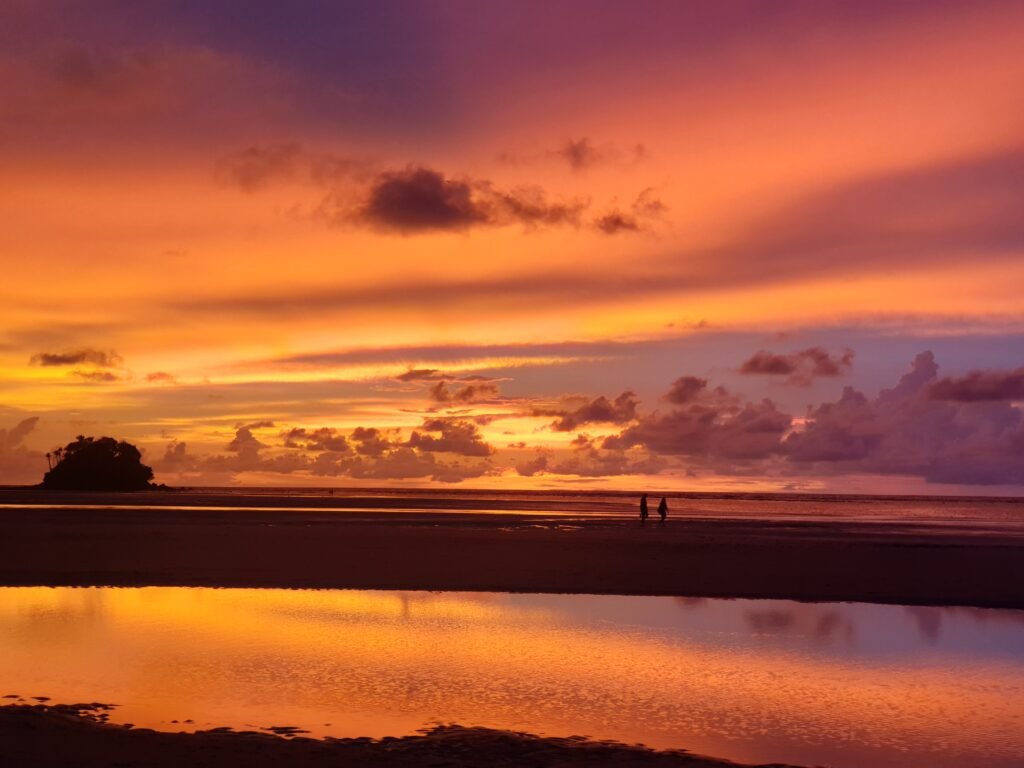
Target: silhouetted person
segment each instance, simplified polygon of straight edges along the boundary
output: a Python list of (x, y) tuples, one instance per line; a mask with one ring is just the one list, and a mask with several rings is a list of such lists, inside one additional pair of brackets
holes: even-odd
[(640, 501), (640, 519), (642, 524), (645, 523), (648, 517), (648, 509), (647, 494), (643, 494)]
[(658, 513), (662, 522), (665, 522), (668, 512), (668, 507), (666, 498), (662, 497), (658, 507)]

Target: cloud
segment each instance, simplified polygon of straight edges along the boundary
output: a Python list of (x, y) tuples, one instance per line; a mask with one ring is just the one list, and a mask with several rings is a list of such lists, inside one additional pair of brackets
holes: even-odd
[(87, 381), (99, 383), (110, 383), (124, 380), (125, 378), (109, 371), (103, 371), (73, 370), (70, 375), (77, 378)]
[[(750, 401), (721, 387), (710, 388), (704, 379), (686, 376), (675, 381), (663, 399), (673, 404), (671, 409), (643, 414), (619, 433), (606, 437), (600, 447), (610, 452), (641, 448), (656, 456), (684, 457), (690, 465), (704, 466), (722, 474), (761, 474), (787, 477), (861, 475), (891, 475), (917, 477), (931, 483), (970, 485), (1024, 485), (1024, 412), (1012, 403), (1021, 396), (1022, 369), (978, 372), (956, 379), (938, 379), (938, 366), (932, 352), (922, 352), (894, 387), (882, 390), (873, 398), (848, 386), (837, 400), (816, 405), (796, 422), (770, 400)], [(794, 370), (833, 376), (844, 368), (843, 357), (796, 353), (779, 360), (760, 359), (754, 364), (760, 372), (792, 376)], [(579, 451), (593, 451), (590, 440), (579, 442)], [(612, 469), (615, 461), (603, 459)]]
[(393, 447), (392, 442), (385, 437), (381, 431), (376, 428), (356, 427), (351, 434), (351, 438), (356, 444), (356, 452), (364, 456), (381, 456)]
[(640, 223), (635, 216), (616, 210), (604, 215), (595, 220), (595, 227), (604, 233), (610, 235), (616, 234), (622, 232), (635, 232), (641, 229)]
[[(206, 313), (275, 312), (392, 307), (434, 307), (441, 302), (474, 302), (530, 307), (549, 300), (596, 303), (633, 296), (687, 295), (710, 289), (774, 283), (791, 279), (869, 271), (898, 257), (907, 267), (953, 261), (982, 253), (991, 258), (1011, 258), (1024, 247), (1024, 217), (1019, 217), (1019, 201), (1024, 193), (1024, 149), (1013, 148), (989, 155), (961, 158), (922, 168), (890, 172), (821, 190), (789, 205), (747, 228), (738, 230), (734, 240), (719, 247), (675, 253), (630, 274), (552, 270), (511, 278), (398, 283), (374, 288), (341, 288), (291, 295), (220, 297), (182, 300), (177, 306)], [(335, 211), (343, 222), (349, 209)]]
[(447, 381), (441, 380), (429, 389), (430, 399), (440, 403), (454, 402), (459, 403), (486, 402), (492, 402), (502, 397), (498, 384), (488, 381), (480, 381), (476, 383), (469, 383), (455, 390), (450, 389)]
[(664, 399), (675, 404), (685, 404), (691, 402), (699, 397), (706, 389), (708, 383), (706, 379), (690, 376), (683, 376), (673, 382), (668, 392), (664, 395)]
[[(664, 343), (626, 342), (609, 340), (591, 342), (581, 341), (538, 343), (484, 344), (451, 344), (366, 348), (297, 354), (263, 360), (256, 363), (261, 368), (268, 365), (302, 368), (316, 368), (368, 363), (389, 363), (402, 364), (409, 360), (424, 360), (434, 364), (454, 365), (484, 359), (504, 358), (522, 360), (541, 358), (588, 358), (625, 356), (646, 345)], [(454, 380), (470, 382), (482, 380), (477, 374), (455, 377), (432, 368), (418, 370), (427, 372), (408, 377), (408, 373), (400, 374), (408, 380)], [(436, 375), (428, 372), (437, 371)]]
[(84, 348), (76, 350), (58, 353), (52, 353), (46, 352), (34, 354), (30, 359), (30, 365), (47, 366), (61, 366), (83, 364), (89, 364), (101, 367), (117, 367), (123, 362), (123, 358), (113, 350), (107, 351), (90, 348)]
[(369, 163), (365, 160), (328, 153), (311, 152), (296, 142), (278, 142), (250, 146), (222, 157), (216, 164), (216, 175), (221, 183), (238, 188), (244, 192), (255, 192), (277, 184), (295, 182), (320, 187), (333, 187), (338, 184), (360, 178), (369, 171)]
[(260, 467), (261, 463), (260, 451), (269, 446), (262, 442), (252, 433), (255, 430), (275, 427), (273, 422), (264, 420), (237, 426), (235, 435), (225, 449), (236, 454), (238, 459), (238, 471), (244, 471), (248, 469), (256, 469)]
[(39, 417), (33, 416), (24, 418), (8, 429), (0, 429), (0, 483), (35, 483), (40, 481), (46, 469), (46, 463), (44, 457), (40, 452), (30, 449), (23, 444), (26, 437), (33, 432), (40, 421)]
[[(446, 452), (469, 456), (485, 457), (491, 455), (495, 450), (481, 438), (478, 427), (473, 423), (465, 420), (427, 419), (421, 427), (422, 432), (414, 430), (404, 445), (425, 452)], [(438, 437), (428, 433), (439, 433)]]
[(39, 421), (39, 417), (32, 416), (24, 419), (8, 430), (0, 429), (0, 454), (6, 453), (20, 447), (23, 441), (35, 428)]
[(652, 219), (659, 217), (667, 210), (667, 206), (659, 199), (654, 196), (653, 188), (647, 188), (640, 193), (632, 205), (630, 211), (626, 212), (616, 208), (601, 216), (594, 221), (594, 226), (606, 235), (613, 235), (623, 232), (638, 232), (646, 228)]
[(549, 462), (545, 469), (546, 474), (594, 478), (611, 476), (656, 474), (667, 466), (667, 462), (662, 458), (649, 453), (634, 453), (616, 449), (605, 450), (593, 445), (577, 448), (573, 454), (559, 461)]
[(430, 169), (410, 166), (403, 171), (392, 171), (381, 174), (370, 189), (367, 198), (354, 216), (356, 220), (379, 228), (404, 232), (459, 229), (487, 223), (492, 215), (486, 203), (474, 198), (473, 186), (468, 182), (448, 179), (438, 172)]
[[(873, 399), (847, 386), (838, 401), (819, 405), (808, 412), (806, 427), (786, 438), (783, 448), (790, 463), (807, 471), (828, 474), (850, 473), (918, 476), (929, 482), (973, 485), (1024, 484), (1024, 418), (1020, 409), (1005, 401), (993, 401), (987, 397), (994, 392), (978, 385), (979, 381), (969, 376), (962, 380), (938, 380), (938, 367), (932, 352), (923, 352), (915, 358), (911, 367), (894, 388), (883, 390)], [(1013, 381), (1012, 376), (1003, 377), (1003, 381)]]
[(421, 454), (411, 448), (401, 447), (378, 459), (371, 461), (364, 460), (349, 464), (346, 469), (351, 477), (359, 479), (404, 479), (427, 478), (438, 482), (455, 483), (474, 477), (479, 477), (494, 471), (488, 463), (462, 463), (458, 462), (446, 463), (437, 460), (433, 454)]
[(627, 150), (612, 144), (606, 144), (599, 147), (588, 137), (582, 137), (578, 139), (569, 139), (559, 148), (550, 152), (565, 161), (573, 171), (583, 171), (598, 165), (609, 163), (619, 163), (627, 161), (638, 161), (644, 158), (646, 154), (646, 148), (641, 144), (637, 144)]
[(717, 270), (735, 285), (741, 276), (748, 284), (775, 281), (797, 275), (806, 279), (809, 275), (869, 272), (898, 258), (902, 267), (952, 262), (968, 258), (1017, 258), (1024, 245), (1024, 219), (1019, 214), (1019, 202), (1024, 193), (1024, 147), (1016, 146), (987, 154), (954, 158), (930, 165), (885, 172), (824, 188), (771, 214), (739, 234), (734, 243), (699, 256), (706, 262), (713, 259)]
[(573, 431), (588, 423), (610, 423), (619, 424), (631, 421), (637, 417), (638, 400), (632, 391), (625, 391), (612, 401), (604, 396), (600, 396), (573, 409), (535, 409), (533, 414), (540, 416), (557, 416), (558, 418), (551, 424), (551, 428), (557, 431)]
[(147, 373), (145, 378), (147, 382), (159, 382), (176, 383), (177, 380), (175, 376), (167, 372), (161, 371)]
[(234, 153), (222, 159), (218, 165), (218, 176), (225, 183), (235, 186), (247, 192), (254, 192), (276, 182), (292, 180), (296, 178), (306, 158), (300, 145), (296, 143), (277, 143), (249, 147)]
[(579, 435), (571, 442), (572, 454), (560, 456), (549, 451), (537, 450), (531, 458), (516, 463), (513, 468), (519, 476), (532, 477), (539, 474), (573, 476), (584, 478), (592, 478), (638, 474), (656, 474), (667, 467), (667, 462), (662, 458), (644, 453), (631, 453), (621, 450), (604, 450), (593, 444), (587, 436)]
[(547, 468), (549, 460), (547, 454), (539, 453), (531, 459), (517, 463), (515, 469), (518, 475), (528, 477), (532, 477), (542, 472)]
[(332, 224), (355, 223), (386, 231), (409, 234), (437, 231), (463, 231), (475, 227), (520, 224), (530, 227), (565, 225), (576, 225), (587, 203), (580, 201), (561, 202), (549, 200), (543, 190), (535, 187), (525, 187), (507, 191), (498, 190), (486, 181), (449, 178), (439, 171), (421, 166), (409, 166), (404, 169), (383, 172), (377, 175), (354, 208), (347, 208), (343, 195), (333, 193), (325, 199), (322, 210)]
[(637, 423), (604, 440), (603, 448), (622, 449), (639, 446), (658, 454), (695, 457), (705, 460), (746, 460), (763, 459), (781, 451), (780, 440), (791, 427), (792, 418), (779, 410), (771, 400), (747, 402), (720, 387), (711, 390), (693, 383), (685, 376), (681, 387), (673, 386), (666, 398), (671, 402), (678, 402), (678, 406), (666, 412), (656, 411), (640, 418)]
[(584, 137), (577, 140), (568, 140), (563, 147), (555, 152), (565, 159), (573, 170), (583, 170), (601, 161), (605, 157), (604, 153), (598, 150), (588, 138)]
[(167, 444), (163, 457), (157, 463), (157, 470), (162, 471), (181, 472), (193, 467), (195, 463), (195, 458), (190, 455), (187, 450), (187, 445), (184, 441), (174, 441)]
[(422, 368), (418, 369), (410, 369), (404, 373), (394, 377), (399, 381), (408, 382), (413, 381), (432, 380), (438, 378), (441, 372), (437, 369), (427, 368)]
[(844, 349), (842, 354), (834, 356), (818, 346), (787, 354), (777, 354), (763, 350), (759, 351), (745, 361), (740, 367), (739, 372), (746, 375), (786, 375), (790, 383), (809, 384), (816, 377), (837, 377), (847, 372), (852, 366), (854, 355), (852, 350)]
[(344, 453), (351, 453), (352, 449), (344, 435), (340, 434), (336, 428), (323, 427), (315, 430), (303, 428), (293, 428), (282, 433), (285, 447), (292, 448), (299, 448), (308, 451)]
[(972, 372), (960, 378), (944, 378), (932, 384), (929, 389), (929, 394), (932, 399), (953, 401), (966, 403), (979, 402), (1024, 400), (1024, 367), (1013, 370), (1003, 371), (993, 370)]

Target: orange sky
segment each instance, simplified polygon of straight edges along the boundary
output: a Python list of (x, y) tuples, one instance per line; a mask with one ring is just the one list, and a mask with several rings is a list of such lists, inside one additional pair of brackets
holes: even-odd
[[(13, 3), (0, 14), (0, 482), (36, 482), (46, 466), (42, 453), (80, 434), (108, 434), (140, 444), (161, 480), (172, 483), (357, 484), (460, 482), (472, 486), (744, 487), (1004, 491), (1024, 485), (1022, 301), (1024, 233), (1018, 210), (1024, 189), (1022, 9), (1018, 3), (802, 3), (648, 4), (642, 11), (613, 3), (444, 3), (314, 6), (288, 16), (257, 3), (243, 20), (227, 4), (120, 13), (116, 3)], [(927, 349), (939, 366), (892, 403), (883, 396)], [(708, 381), (690, 400), (663, 398), (684, 375)], [(866, 404), (841, 406), (847, 384)], [(356, 428), (381, 430), (374, 443), (354, 437)], [(760, 350), (777, 357), (770, 365), (747, 365)], [(889, 458), (925, 445), (897, 468)]]

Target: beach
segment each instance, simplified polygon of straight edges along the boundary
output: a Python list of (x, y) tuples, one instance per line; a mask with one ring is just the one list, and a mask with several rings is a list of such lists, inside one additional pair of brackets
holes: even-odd
[(25, 489), (0, 492), (0, 574), (0, 585), (202, 586), (449, 590), (768, 598), (1013, 608), (1024, 608), (1024, 538), (1005, 528), (881, 520), (672, 516), (663, 524), (655, 519), (643, 526), (633, 517), (523, 510), (521, 501), (496, 504), (482, 512), (478, 500), (454, 509), (451, 501), (409, 510), (409, 500), (312, 498), (267, 494), (243, 499), (228, 493), (50, 494)]
[[(0, 707), (0, 755), (12, 766), (70, 766), (94, 768), (122, 765), (156, 768), (183, 766), (230, 768), (265, 768), (335, 765), (399, 768), (427, 766), (572, 766), (603, 765), (648, 768), (728, 768), (738, 763), (692, 755), (682, 751), (658, 751), (608, 742), (594, 742), (581, 737), (547, 738), (514, 732), (443, 725), (422, 734), (398, 738), (370, 739), (315, 739), (219, 729), (193, 734), (160, 732), (104, 723), (102, 704), (77, 705), (11, 705)], [(787, 768), (781, 763), (751, 768)]]

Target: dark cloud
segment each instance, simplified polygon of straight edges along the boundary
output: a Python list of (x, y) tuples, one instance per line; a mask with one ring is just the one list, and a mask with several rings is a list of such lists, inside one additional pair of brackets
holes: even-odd
[(813, 347), (788, 354), (778, 354), (760, 350), (744, 362), (739, 369), (740, 374), (755, 375), (771, 375), (788, 376), (791, 383), (808, 384), (816, 377), (835, 377), (846, 373), (852, 366), (854, 355), (852, 350), (846, 349), (840, 354), (834, 356), (820, 347)]
[(739, 373), (748, 374), (787, 375), (795, 373), (800, 360), (794, 355), (790, 356), (777, 355), (764, 351), (759, 351), (741, 365)]
[(637, 144), (627, 149), (614, 144), (605, 144), (598, 146), (589, 137), (582, 137), (578, 139), (569, 139), (559, 148), (548, 153), (558, 157), (565, 161), (573, 171), (582, 171), (602, 164), (619, 164), (634, 163), (643, 159), (648, 152), (643, 144)]
[(616, 234), (622, 232), (635, 232), (641, 229), (640, 224), (636, 216), (616, 210), (603, 215), (594, 221), (595, 227), (604, 233), (610, 235)]
[(684, 384), (678, 388), (674, 385), (667, 397), (675, 397), (679, 402), (678, 407), (666, 412), (656, 411), (643, 417), (619, 434), (605, 438), (603, 448), (622, 449), (639, 446), (658, 454), (694, 457), (705, 460), (750, 460), (763, 459), (781, 451), (780, 440), (791, 427), (792, 418), (778, 410), (774, 403), (767, 399), (759, 402), (747, 402), (720, 387), (710, 390), (692, 383), (684, 376)]
[[(468, 420), (428, 419), (423, 424), (420, 431), (413, 431), (404, 446), (428, 453), (439, 452), (455, 453), (466, 456), (487, 457), (495, 451), (482, 437), (477, 426)], [(429, 433), (440, 433), (435, 436)]]
[(274, 423), (270, 421), (258, 421), (251, 423), (237, 426), (235, 435), (226, 448), (230, 452), (237, 454), (239, 472), (248, 469), (258, 469), (261, 465), (259, 452), (269, 446), (262, 442), (253, 434), (254, 430), (274, 427)]
[(548, 465), (548, 456), (543, 453), (539, 453), (531, 459), (517, 463), (515, 468), (517, 473), (521, 476), (532, 477), (546, 470)]
[(501, 395), (499, 387), (496, 383), (488, 381), (482, 381), (475, 383), (468, 383), (460, 388), (451, 389), (446, 381), (441, 380), (431, 387), (429, 393), (432, 400), (441, 403), (453, 402), (457, 403), (490, 402), (500, 399)]
[(161, 371), (153, 372), (146, 375), (146, 381), (151, 382), (164, 382), (173, 383), (177, 381), (176, 377), (169, 373)]
[(421, 167), (410, 167), (402, 171), (394, 171), (381, 174), (370, 188), (366, 200), (353, 218), (360, 222), (384, 229), (410, 233), (418, 231), (464, 229), (489, 222), (492, 214), (487, 204), (474, 197), (473, 185), (469, 182), (449, 179), (437, 171)]
[(344, 453), (351, 453), (352, 449), (344, 435), (340, 434), (336, 428), (323, 427), (314, 430), (303, 428), (293, 428), (282, 433), (285, 447), (290, 448), (300, 448), (307, 451)]
[(647, 188), (640, 193), (628, 212), (616, 208), (597, 218), (594, 222), (594, 226), (604, 234), (612, 235), (624, 232), (636, 232), (646, 229), (651, 220), (663, 215), (668, 208), (660, 199), (656, 198), (653, 188)]
[(667, 462), (660, 457), (650, 454), (633, 455), (621, 450), (603, 450), (592, 444), (587, 446), (578, 446), (571, 455), (558, 461), (549, 461), (544, 471), (548, 474), (593, 478), (612, 476), (647, 474), (656, 474), (667, 466)]
[(676, 404), (685, 404), (691, 402), (699, 397), (706, 389), (708, 383), (706, 379), (690, 376), (684, 376), (677, 379), (671, 386), (669, 390), (664, 397), (666, 401)]
[(559, 431), (573, 431), (588, 423), (604, 423), (621, 424), (631, 421), (637, 417), (638, 401), (634, 392), (625, 391), (612, 401), (604, 396), (600, 396), (573, 409), (534, 409), (534, 415), (559, 417), (551, 424), (552, 429)]
[(573, 170), (582, 170), (599, 162), (605, 158), (606, 154), (596, 148), (589, 138), (584, 137), (577, 140), (568, 140), (563, 147), (556, 151), (559, 156), (563, 157)]
[(656, 197), (656, 193), (653, 187), (648, 187), (640, 192), (632, 205), (632, 210), (635, 215), (642, 217), (655, 217), (660, 216), (667, 212), (668, 207), (663, 201)]
[(101, 367), (118, 367), (123, 361), (122, 357), (114, 351), (107, 351), (90, 348), (84, 348), (76, 350), (58, 353), (37, 353), (30, 358), (30, 364), (42, 366), (60, 366), (84, 364), (89, 364)]
[(378, 457), (384, 454), (393, 447), (392, 442), (386, 438), (382, 432), (376, 428), (356, 427), (349, 436), (356, 444), (356, 452), (363, 456)]
[(109, 371), (75, 370), (68, 375), (87, 381), (98, 383), (110, 383), (124, 380), (124, 378), (116, 374)]
[[(848, 386), (837, 400), (812, 407), (801, 422), (795, 423), (770, 400), (747, 401), (721, 387), (709, 388), (704, 380), (686, 376), (676, 381), (665, 398), (677, 407), (642, 415), (631, 425), (604, 440), (601, 448), (613, 451), (640, 447), (656, 455), (685, 457), (694, 465), (703, 465), (721, 473), (760, 473), (778, 476), (831, 475), (896, 475), (923, 478), (926, 482), (971, 485), (1024, 484), (1024, 414), (1012, 404), (1018, 392), (1021, 371), (983, 372), (956, 379), (938, 379), (938, 366), (931, 352), (918, 354), (909, 370), (894, 387), (882, 390), (874, 399)], [(815, 354), (799, 357), (797, 366), (817, 366), (818, 375), (832, 375), (844, 366), (834, 358)], [(793, 360), (761, 361), (756, 365), (778, 375), (793, 375)]]
[(195, 463), (195, 459), (187, 452), (187, 445), (184, 441), (171, 441), (166, 447), (163, 458), (157, 462), (157, 468), (162, 471), (181, 472), (191, 467)]
[(909, 266), (950, 261), (982, 253), (993, 258), (1010, 258), (1024, 247), (1024, 217), (1019, 216), (1019, 201), (1024, 194), (1024, 150), (1016, 148), (992, 155), (967, 158), (910, 171), (892, 172), (827, 189), (790, 205), (756, 225), (739, 231), (734, 241), (714, 249), (677, 253), (629, 274), (610, 272), (549, 271), (520, 277), (428, 283), (419, 281), (373, 288), (337, 289), (294, 295), (219, 297), (181, 301), (181, 308), (212, 313), (335, 311), (339, 308), (435, 307), (439, 303), (453, 303), (532, 307), (547, 301), (598, 302), (635, 296), (684, 295), (725, 286), (733, 287), (864, 271), (896, 259)]
[(380, 458), (373, 460), (364, 459), (347, 463), (344, 467), (345, 474), (357, 479), (407, 479), (428, 478), (436, 482), (454, 483), (487, 474), (494, 470), (487, 462), (469, 463), (458, 462), (446, 463), (440, 461), (431, 453), (422, 454), (409, 447), (400, 447)]
[(432, 380), (438, 378), (441, 372), (437, 369), (423, 368), (418, 369), (410, 369), (404, 373), (394, 377), (400, 381), (407, 382), (411, 381)]
[(975, 371), (958, 378), (943, 378), (930, 386), (929, 395), (934, 399), (967, 403), (978, 402), (1024, 400), (1024, 367), (1013, 370), (1001, 371), (997, 370)]
[(498, 226), (516, 223), (531, 226), (576, 225), (586, 204), (580, 201), (564, 202), (551, 201), (540, 188), (524, 188), (508, 191), (497, 190), (487, 181), (449, 178), (440, 172), (426, 167), (410, 166), (402, 170), (382, 172), (373, 180), (361, 201), (352, 209), (347, 209), (343, 196), (329, 195), (321, 209), (332, 223), (353, 223), (405, 234), (434, 231), (458, 231), (480, 226)]
[[(839, 400), (809, 410), (806, 427), (786, 439), (783, 448), (791, 465), (809, 472), (831, 474), (851, 473), (917, 476), (929, 482), (973, 485), (1024, 484), (1024, 416), (1010, 402), (973, 398), (987, 393), (984, 387), (975, 388), (973, 379), (938, 381), (938, 366), (931, 351), (918, 354), (909, 371), (894, 388), (883, 390), (873, 399), (847, 386)], [(935, 391), (949, 395), (951, 399), (936, 399)]]
[[(225, 480), (246, 472), (289, 474), (301, 471), (319, 477), (348, 477), (356, 479), (426, 479), (449, 483), (483, 475), (495, 470), (489, 462), (440, 461), (435, 455), (441, 449), (435, 446), (430, 450), (419, 450), (387, 441), (375, 428), (357, 427), (351, 434), (351, 442), (358, 446), (354, 454), (348, 440), (334, 428), (305, 429), (295, 428), (281, 432), (287, 452), (268, 455), (271, 447), (254, 436), (253, 430), (273, 427), (271, 422), (262, 421), (238, 426), (234, 438), (228, 446), (229, 454), (197, 456), (189, 452), (184, 442), (174, 441), (167, 445), (164, 456), (155, 462), (156, 471)], [(436, 439), (453, 441), (466, 436), (457, 428)], [(487, 454), (465, 451), (464, 455), (477, 457)]]
[(328, 311), (366, 307), (385, 309), (393, 306), (430, 308), (449, 303), (534, 307), (548, 300), (586, 304), (637, 296), (685, 295), (725, 286), (735, 287), (865, 271), (897, 259), (908, 266), (946, 262), (983, 253), (993, 258), (1011, 258), (1024, 247), (1024, 217), (1019, 216), (1019, 201), (1024, 194), (1024, 150), (1016, 148), (998, 154), (967, 158), (910, 171), (893, 172), (827, 189), (790, 205), (757, 224), (737, 232), (734, 241), (717, 248), (673, 254), (633, 272), (554, 270), (513, 278), (402, 283), (373, 288), (337, 289), (291, 295), (219, 297), (181, 301), (180, 308), (219, 314)]

